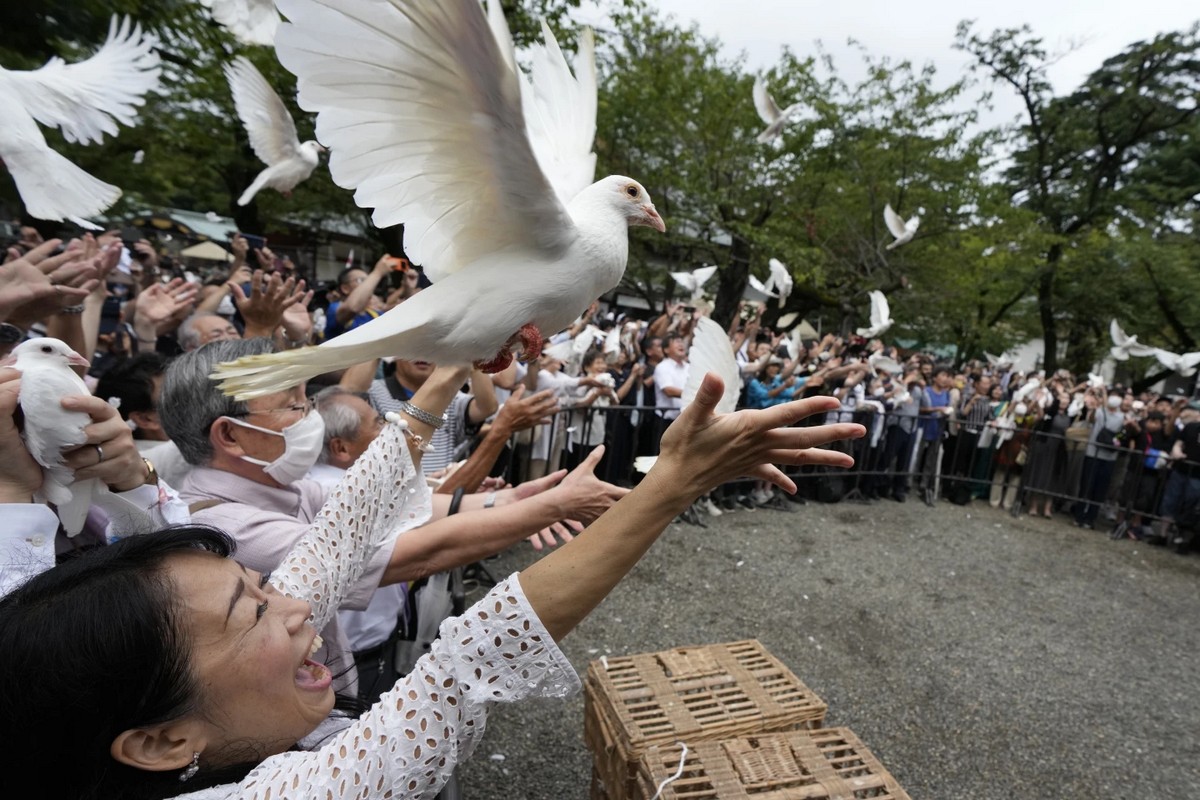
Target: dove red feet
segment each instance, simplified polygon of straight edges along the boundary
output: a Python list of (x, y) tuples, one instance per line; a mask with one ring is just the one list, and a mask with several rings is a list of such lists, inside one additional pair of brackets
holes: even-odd
[(497, 354), (493, 359), (486, 361), (477, 361), (473, 362), (473, 367), (486, 374), (494, 374), (502, 371), (508, 367), (513, 361), (513, 355), (507, 343)]
[(527, 364), (537, 359), (542, 351), (544, 340), (540, 330), (532, 323), (522, 326), (514, 337), (522, 345), (522, 353), (519, 360), (523, 363)]

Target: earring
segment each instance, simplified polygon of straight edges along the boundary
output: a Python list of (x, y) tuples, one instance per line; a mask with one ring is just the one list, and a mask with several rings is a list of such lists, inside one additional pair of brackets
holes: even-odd
[(199, 761), (200, 753), (194, 750), (192, 762), (187, 767), (183, 769), (179, 777), (180, 782), (185, 782), (192, 778), (199, 771)]

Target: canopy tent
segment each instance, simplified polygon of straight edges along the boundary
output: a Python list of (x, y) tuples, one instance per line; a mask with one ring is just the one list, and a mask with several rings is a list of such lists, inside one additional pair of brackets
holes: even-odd
[(232, 255), (218, 244), (210, 241), (205, 241), (184, 249), (180, 253), (181, 257), (212, 261), (216, 261), (227, 262), (232, 261)]

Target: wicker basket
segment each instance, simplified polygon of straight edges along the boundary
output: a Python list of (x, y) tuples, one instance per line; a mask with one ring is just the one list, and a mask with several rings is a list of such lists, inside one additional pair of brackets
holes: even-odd
[(585, 686), (585, 741), (594, 754), (594, 766), (600, 782), (611, 800), (625, 800), (635, 795), (638, 761), (651, 746), (679, 741), (694, 742), (724, 740), (755, 733), (819, 727), (825, 716), (826, 704), (755, 640), (677, 649), (663, 652), (608, 658), (606, 669), (600, 660), (589, 664)]
[[(884, 800), (909, 800), (909, 796), (852, 732), (845, 727), (750, 736), (721, 742), (702, 742), (690, 744), (682, 775), (664, 787), (660, 800), (736, 800), (740, 798), (758, 800), (847, 800), (865, 798)], [(682, 750), (676, 745), (651, 747), (640, 762), (637, 798), (652, 798), (661, 782), (678, 772)]]

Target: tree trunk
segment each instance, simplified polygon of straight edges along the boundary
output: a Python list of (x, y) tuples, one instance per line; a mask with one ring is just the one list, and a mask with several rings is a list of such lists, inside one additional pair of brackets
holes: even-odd
[(1054, 313), (1054, 281), (1058, 264), (1061, 258), (1062, 250), (1060, 245), (1054, 244), (1048, 251), (1045, 264), (1039, 277), (1037, 290), (1039, 315), (1042, 327), (1044, 347), (1043, 369), (1048, 376), (1058, 369), (1058, 359), (1057, 352), (1058, 346), (1057, 323)]
[(748, 281), (751, 247), (749, 242), (740, 236), (734, 234), (728, 264), (724, 269), (718, 271), (718, 286), (715, 305), (711, 317), (723, 327), (727, 329), (738, 312), (738, 307)]

